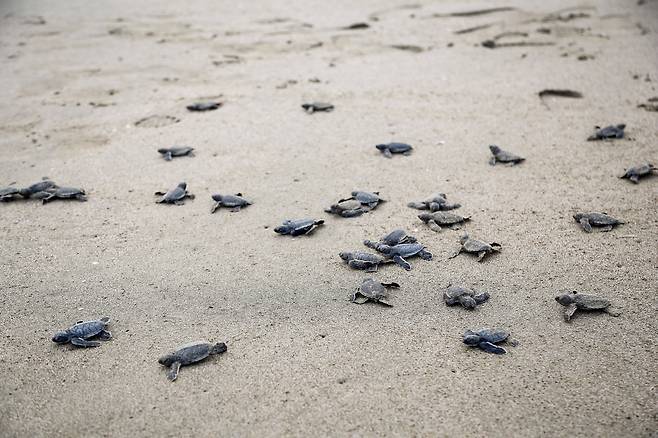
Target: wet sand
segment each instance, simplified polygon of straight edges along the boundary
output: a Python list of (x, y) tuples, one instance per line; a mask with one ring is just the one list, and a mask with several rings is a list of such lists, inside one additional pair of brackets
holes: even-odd
[[(4, 83), (0, 90), (0, 185), (27, 185), (45, 176), (87, 190), (89, 202), (19, 201), (1, 204), (0, 361), (5, 370), (0, 389), (0, 427), (5, 437), (148, 436), (650, 436), (658, 430), (657, 394), (658, 176), (635, 184), (616, 178), (629, 166), (658, 160), (657, 114), (636, 107), (658, 93), (658, 2), (604, 1), (551, 18), (549, 14), (579, 3), (560, 1), (490, 3), (441, 1), (411, 7), (403, 1), (246, 3), (201, 1), (194, 4), (114, 1), (92, 6), (87, 2), (4, 2), (0, 7), (0, 66)], [(343, 250), (365, 250), (362, 239), (375, 239), (397, 227), (413, 233), (435, 256), (431, 262), (412, 258), (413, 271), (385, 265), (374, 278), (401, 284), (391, 299), (394, 307), (350, 304), (347, 296), (368, 274), (348, 269), (336, 255)], [(438, 191), (464, 206), (456, 212), (473, 217), (461, 230), (429, 231), (405, 205)], [(178, 344), (202, 338), (228, 343), (228, 353), (182, 370), (176, 383), (168, 382), (157, 358)], [(111, 316), (114, 339), (93, 350), (52, 344), (52, 334), (77, 320)], [(616, 319), (604, 314), (580, 315), (566, 324), (554, 296), (564, 289), (605, 295), (624, 313)], [(373, 212), (349, 220), (327, 215), (322, 209), (356, 189), (379, 191), (387, 201)], [(465, 329), (505, 327), (520, 344), (499, 357), (466, 347), (460, 340)], [(451, 282), (490, 292), (491, 300), (473, 312), (444, 306), (440, 290)], [(503, 244), (502, 251), (480, 263), (465, 255), (449, 259), (462, 233)], [(604, 211), (627, 222), (609, 233), (584, 233), (570, 216), (582, 210)], [(272, 232), (283, 219), (302, 217), (324, 219), (327, 223), (310, 236), (292, 239)], [(255, 204), (238, 213), (209, 213), (212, 193), (242, 193)], [(172, 187), (183, 180), (197, 197), (181, 206), (157, 205), (152, 192)], [(488, 166), (488, 145), (493, 143), (527, 158), (519, 167)], [(595, 125), (627, 124), (625, 140), (586, 142)], [(373, 146), (393, 140), (413, 144), (413, 155), (386, 160)], [(164, 161), (155, 150), (176, 144), (193, 146), (197, 156)], [(496, 41), (551, 44), (487, 49), (479, 43), (505, 32), (523, 32)], [(216, 112), (190, 113), (184, 106), (209, 98), (225, 102)], [(299, 105), (314, 100), (333, 102), (334, 112), (306, 115)], [(583, 99), (537, 97), (545, 88), (578, 90)], [(450, 16), (446, 13), (505, 6), (517, 9), (467, 16)], [(368, 30), (340, 30), (354, 22), (369, 22)]]

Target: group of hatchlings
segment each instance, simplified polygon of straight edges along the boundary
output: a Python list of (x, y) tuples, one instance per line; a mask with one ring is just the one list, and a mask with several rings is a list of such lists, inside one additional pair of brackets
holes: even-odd
[[(408, 271), (413, 268), (406, 259), (417, 256), (424, 260), (432, 260), (432, 254), (412, 236), (399, 228), (376, 241), (365, 240), (363, 245), (378, 252), (348, 251), (339, 253), (340, 258), (352, 269), (376, 272), (380, 265), (394, 263)], [(440, 232), (443, 227), (455, 227), (471, 218), (451, 212), (461, 207), (459, 203), (449, 203), (445, 194), (437, 193), (422, 201), (407, 203), (408, 207), (427, 211), (418, 215), (419, 219), (435, 232)], [(23, 189), (12, 187), (0, 189), (0, 202), (21, 199), (41, 199), (43, 203), (58, 199), (87, 200), (84, 189), (59, 186), (49, 179), (44, 179)], [(205, 341), (196, 341), (181, 346), (159, 358), (159, 363), (168, 368), (167, 377), (172, 381), (176, 379), (181, 366), (188, 365), (227, 351), (226, 343), (211, 344)], [(107, 329), (109, 318), (105, 317), (98, 320), (78, 322), (68, 329), (56, 333), (52, 340), (59, 344), (69, 343), (78, 347), (96, 347), (113, 336)], [(602, 311), (617, 317), (621, 312), (612, 308), (610, 301), (602, 297), (573, 291), (559, 295), (554, 299), (565, 308), (564, 319), (569, 322), (576, 311)], [(384, 201), (377, 192), (356, 191), (324, 210), (344, 218), (356, 217), (373, 210)], [(514, 346), (519, 342), (512, 339), (507, 331), (496, 329), (484, 329), (476, 331), (467, 330), (463, 336), (463, 343), (493, 354), (503, 354), (507, 351), (498, 344), (506, 342)], [(391, 307), (388, 290), (401, 287), (396, 283), (383, 283), (367, 277), (350, 296), (351, 303), (360, 304), (371, 302)], [(443, 298), (447, 306), (459, 305), (471, 311), (491, 298), (489, 293), (476, 291), (464, 286), (448, 285), (443, 291)], [(463, 233), (459, 240), (460, 246), (450, 259), (463, 252), (474, 254), (480, 262), (488, 255), (501, 250), (501, 244), (474, 239)], [(574, 218), (587, 233), (591, 232), (594, 226), (606, 232), (623, 222), (602, 212), (576, 213)], [(324, 224), (324, 220), (308, 219), (294, 219), (285, 221), (273, 230), (278, 234), (296, 236), (309, 235), (319, 226)], [(240, 193), (232, 195), (212, 194), (212, 213), (222, 206), (235, 212), (252, 204)], [(160, 203), (181, 205), (186, 198), (193, 199), (194, 195), (188, 192), (186, 183), (182, 182), (166, 192), (155, 192), (160, 198), (155, 202)], [(497, 164), (516, 165), (526, 160), (495, 145), (490, 145), (491, 165)], [(624, 138), (624, 124), (598, 128), (588, 141)], [(404, 143), (376, 144), (376, 149), (389, 159), (395, 154), (410, 155), (414, 147)], [(640, 178), (658, 170), (649, 163), (628, 169), (621, 177), (638, 184)], [(192, 156), (194, 148), (181, 146), (157, 149), (165, 160), (169, 161), (176, 157)], [(334, 110), (332, 104), (314, 102), (302, 105), (303, 109), (309, 113)], [(209, 111), (219, 108), (220, 103), (201, 102), (188, 106), (189, 111)]]

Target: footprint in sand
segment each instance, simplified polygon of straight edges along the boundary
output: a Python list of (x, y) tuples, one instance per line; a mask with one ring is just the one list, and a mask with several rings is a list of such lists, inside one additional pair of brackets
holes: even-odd
[(152, 115), (141, 119), (135, 122), (135, 126), (140, 127), (153, 128), (157, 128), (166, 126), (180, 122), (178, 118), (171, 116)]

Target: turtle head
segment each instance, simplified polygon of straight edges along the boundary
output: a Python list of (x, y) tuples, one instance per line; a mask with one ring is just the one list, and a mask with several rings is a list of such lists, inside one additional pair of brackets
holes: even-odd
[(578, 222), (585, 216), (583, 213), (578, 213), (573, 215), (574, 220)]
[(469, 237), (467, 233), (464, 233), (460, 238), (459, 240), (462, 245), (468, 241), (469, 239)]
[(275, 232), (279, 234), (286, 234), (290, 233), (291, 229), (288, 225), (282, 225), (275, 228), (274, 231)]
[(352, 257), (352, 253), (350, 252), (340, 252), (339, 255), (340, 258), (345, 261), (349, 261)]
[(161, 154), (165, 154), (169, 152), (169, 149), (163, 148), (161, 148), (156, 151)]
[(61, 344), (68, 343), (70, 340), (70, 336), (68, 332), (64, 331), (59, 331), (53, 336), (52, 341), (56, 343)]
[(388, 145), (384, 144), (379, 144), (375, 147), (382, 152), (388, 149)]
[(573, 297), (576, 293), (577, 292), (572, 292), (570, 293), (566, 293), (556, 296), (555, 299), (557, 302), (564, 306), (568, 306), (574, 302)]
[(182, 190), (186, 190), (187, 185), (186, 182), (182, 182), (178, 184), (177, 187), (181, 188)]
[(429, 213), (422, 213), (418, 215), (418, 218), (425, 223), (427, 223), (431, 218), (432, 220), (432, 215)]
[(162, 356), (158, 359), (158, 362), (162, 365), (166, 366), (170, 366), (173, 363), (174, 359), (173, 355), (171, 354), (167, 354)]
[(217, 202), (221, 202), (223, 197), (221, 194), (214, 194), (211, 196), (213, 200)]
[(463, 343), (470, 346), (474, 346), (479, 344), (481, 340), (480, 336), (472, 331), (468, 330), (464, 335), (463, 339)]
[(495, 154), (499, 153), (502, 150), (496, 145), (490, 145), (489, 148), (492, 153)]

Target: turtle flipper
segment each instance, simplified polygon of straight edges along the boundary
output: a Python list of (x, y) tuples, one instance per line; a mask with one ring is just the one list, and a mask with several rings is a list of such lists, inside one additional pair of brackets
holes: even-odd
[(352, 294), (350, 297), (350, 301), (353, 303), (358, 304), (363, 304), (370, 300), (366, 297), (360, 294), (358, 287)]
[(447, 258), (450, 259), (457, 257), (463, 250), (463, 247), (460, 246), (460, 248)]
[(633, 175), (628, 178), (628, 179), (634, 183), (637, 184), (639, 183), (639, 175)]
[(569, 322), (576, 311), (578, 306), (574, 303), (573, 303), (566, 307), (566, 308), (564, 312), (564, 318), (566, 322)]
[(491, 157), (489, 161), (489, 163), (492, 167), (493, 166), (496, 164), (496, 159), (495, 157)]
[(419, 251), (418, 254), (421, 259), (426, 260), (432, 260), (433, 256), (431, 252), (428, 251), (423, 249), (424, 250)]
[(221, 204), (220, 202), (216, 202), (211, 209), (211, 214), (215, 213), (215, 212), (219, 207), (220, 209)]
[(458, 299), (459, 302), (464, 308), (469, 309), (473, 309), (476, 307), (477, 303), (473, 297), (466, 295), (460, 295)]
[(478, 257), (477, 260), (478, 262), (482, 262), (487, 253), (486, 251), (482, 251), (478, 253)]
[(99, 339), (105, 341), (112, 339), (112, 335), (110, 331), (104, 330), (102, 330), (99, 335)]
[(356, 217), (361, 215), (365, 212), (364, 210), (359, 208), (360, 209), (348, 210), (342, 211), (340, 215), (345, 218)]
[(380, 299), (376, 301), (378, 303), (388, 307), (392, 307), (394, 306), (387, 301), (382, 299)]
[(177, 361), (171, 364), (170, 368), (167, 373), (167, 378), (171, 381), (175, 381), (177, 378), (181, 365), (181, 363)]
[(399, 288), (400, 286), (399, 284), (395, 282), (390, 282), (392, 283), (380, 283), (386, 288)]
[(619, 317), (622, 313), (622, 311), (618, 309), (610, 307), (609, 307), (605, 309), (605, 312), (614, 317)]
[(581, 226), (585, 232), (590, 233), (592, 232), (592, 227), (587, 218), (581, 218), (579, 222)]
[(600, 228), (601, 232), (608, 232), (612, 230), (613, 228), (613, 226), (612, 225), (608, 225)]
[(366, 246), (372, 249), (375, 249), (376, 251), (378, 243), (370, 240), (364, 240), (363, 243)]
[(56, 198), (55, 194), (53, 193), (51, 193), (47, 196), (42, 198), (42, 204), (48, 203), (49, 202)]
[(441, 226), (434, 221), (435, 220), (430, 219), (427, 223), (428, 226), (432, 231), (437, 232), (437, 233), (441, 231)]
[(485, 341), (481, 341), (478, 345), (480, 349), (489, 353), (496, 354), (505, 354), (506, 350), (505, 349), (490, 342)]
[(231, 210), (229, 211), (234, 212), (238, 212), (242, 209), (241, 208), (240, 206), (238, 206), (231, 208)]
[(100, 342), (96, 341), (91, 341), (78, 337), (71, 337), (70, 342), (74, 345), (80, 347), (97, 347), (101, 345)]
[(410, 208), (418, 209), (419, 210), (423, 210), (427, 209), (427, 204), (426, 204), (422, 202), (410, 202), (406, 205)]
[(170, 152), (166, 152), (168, 153), (164, 154), (164, 159), (167, 161), (171, 161), (173, 158), (172, 153)]
[(161, 191), (157, 191), (153, 193), (155, 194), (154, 195), (160, 196), (164, 196), (166, 193)]
[(387, 158), (392, 158), (392, 154), (390, 150), (388, 149), (384, 149), (383, 151), (383, 155)]
[(394, 255), (393, 258), (394, 262), (406, 270), (409, 271), (412, 269), (410, 264), (400, 256), (398, 255)]

